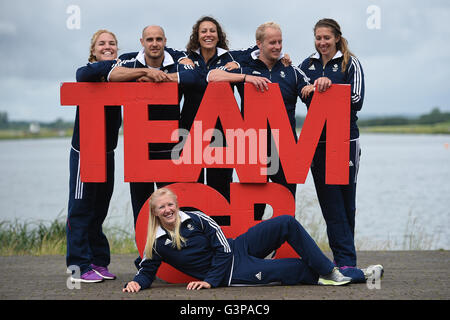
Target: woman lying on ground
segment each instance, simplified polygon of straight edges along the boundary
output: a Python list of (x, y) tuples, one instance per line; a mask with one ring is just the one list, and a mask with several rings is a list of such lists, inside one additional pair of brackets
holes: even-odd
[[(162, 261), (199, 280), (188, 283), (187, 290), (207, 289), (222, 286), (245, 285), (257, 285), (279, 283), (286, 285), (306, 284), (343, 285), (349, 283), (351, 279), (342, 275), (339, 270), (323, 253), (306, 231), (294, 217), (287, 215), (276, 217), (263, 221), (235, 239), (227, 239), (220, 228), (213, 219), (201, 212), (184, 212), (179, 210), (176, 196), (169, 188), (160, 188), (151, 195), (150, 202), (150, 212), (147, 239), (144, 255), (134, 279), (125, 285), (122, 292), (136, 292), (150, 287)], [(268, 254), (277, 249), (287, 241), (302, 258), (264, 259)]]

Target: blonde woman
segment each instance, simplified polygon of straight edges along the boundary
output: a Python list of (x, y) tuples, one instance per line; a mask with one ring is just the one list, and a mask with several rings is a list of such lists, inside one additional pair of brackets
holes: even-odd
[[(344, 277), (329, 259), (323, 254), (314, 241), (298, 222), (291, 216), (284, 215), (263, 221), (235, 239), (227, 239), (219, 226), (208, 216), (201, 212), (182, 212), (179, 208), (176, 195), (169, 188), (161, 188), (154, 192), (150, 199), (150, 213), (146, 246), (143, 258), (134, 279), (125, 285), (122, 292), (136, 292), (150, 287), (162, 261), (197, 279), (187, 284), (187, 290), (207, 289), (222, 286), (266, 284), (277, 283), (292, 285), (301, 283), (331, 285), (343, 285), (350, 282), (350, 278)], [(288, 242), (302, 258), (264, 259), (267, 255), (281, 246), (284, 242)]]
[[(90, 283), (103, 281), (103, 279), (115, 279), (115, 275), (109, 272), (107, 268), (110, 262), (110, 251), (108, 241), (102, 230), (102, 225), (107, 214), (114, 184), (114, 150), (117, 145), (119, 129), (121, 125), (121, 106), (109, 106), (105, 108), (106, 126), (107, 162), (107, 181), (103, 183), (82, 183), (80, 176), (79, 167), (80, 161), (79, 152), (80, 148), (79, 131), (79, 113), (77, 108), (70, 153), (70, 169), (68, 214), (66, 227), (67, 245), (66, 264), (71, 270), (80, 269), (72, 277), (72, 281)], [(118, 48), (116, 36), (108, 30), (98, 30), (92, 37), (90, 46), (89, 63), (77, 70), (76, 77), (77, 82), (100, 82), (105, 80), (110, 69), (116, 61)]]

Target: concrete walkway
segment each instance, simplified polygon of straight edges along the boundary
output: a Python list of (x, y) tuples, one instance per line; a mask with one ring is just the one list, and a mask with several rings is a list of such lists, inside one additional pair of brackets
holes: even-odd
[(132, 279), (135, 272), (134, 261), (135, 255), (113, 255), (109, 269), (117, 275), (117, 279), (94, 284), (81, 283), (79, 288), (68, 289), (68, 273), (66, 273), (65, 256), (18, 256), (0, 257), (0, 300), (18, 299), (23, 300), (35, 299), (54, 300), (164, 300), (250, 300), (256, 303), (260, 300), (334, 300), (338, 299), (351, 300), (450, 300), (450, 251), (365, 251), (358, 254), (360, 268), (372, 264), (382, 264), (385, 269), (384, 277), (380, 282), (369, 286), (365, 284), (353, 284), (341, 287), (334, 287), (309, 285), (217, 288), (209, 290), (187, 291), (184, 285), (176, 285), (155, 281), (151, 289), (142, 291), (136, 294), (122, 293), (123, 284)]

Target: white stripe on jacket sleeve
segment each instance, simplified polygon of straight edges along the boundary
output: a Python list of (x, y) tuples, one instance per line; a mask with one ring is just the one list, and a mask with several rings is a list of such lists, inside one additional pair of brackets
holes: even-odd
[(226, 253), (230, 253), (231, 249), (227, 240), (220, 227), (213, 219), (202, 212), (198, 211), (194, 211), (196, 212), (191, 212), (197, 215), (201, 219), (205, 220), (210, 226), (216, 230), (216, 235), (219, 241), (224, 248), (224, 252)]
[(354, 71), (354, 76), (353, 74), (354, 80), (354, 84), (351, 98), (353, 103), (357, 103), (361, 100), (362, 88), (362, 80), (363, 82), (362, 75), (361, 66), (358, 60), (353, 56), (351, 56), (351, 66), (353, 67)]

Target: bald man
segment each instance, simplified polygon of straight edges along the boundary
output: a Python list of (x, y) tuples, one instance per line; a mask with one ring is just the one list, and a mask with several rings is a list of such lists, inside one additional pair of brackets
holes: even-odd
[[(142, 36), (140, 40), (142, 47), (133, 59), (121, 61), (114, 66), (108, 76), (108, 81), (122, 82), (135, 81), (143, 81), (164, 82), (169, 81), (183, 83), (189, 83), (198, 78), (187, 70), (176, 62), (180, 58), (185, 57), (184, 53), (170, 49), (165, 47), (167, 41), (163, 27), (151, 25), (143, 29)], [(130, 189), (131, 199), (135, 225), (142, 206), (155, 190), (154, 182), (130, 182)], [(152, 105), (149, 109), (149, 119), (156, 120), (166, 120), (179, 121), (180, 115), (180, 109), (179, 105), (167, 106), (169, 105)], [(149, 159), (154, 160), (166, 160), (171, 159), (171, 152), (176, 143), (151, 143), (149, 146)], [(171, 182), (157, 183), (158, 188), (166, 185)]]

